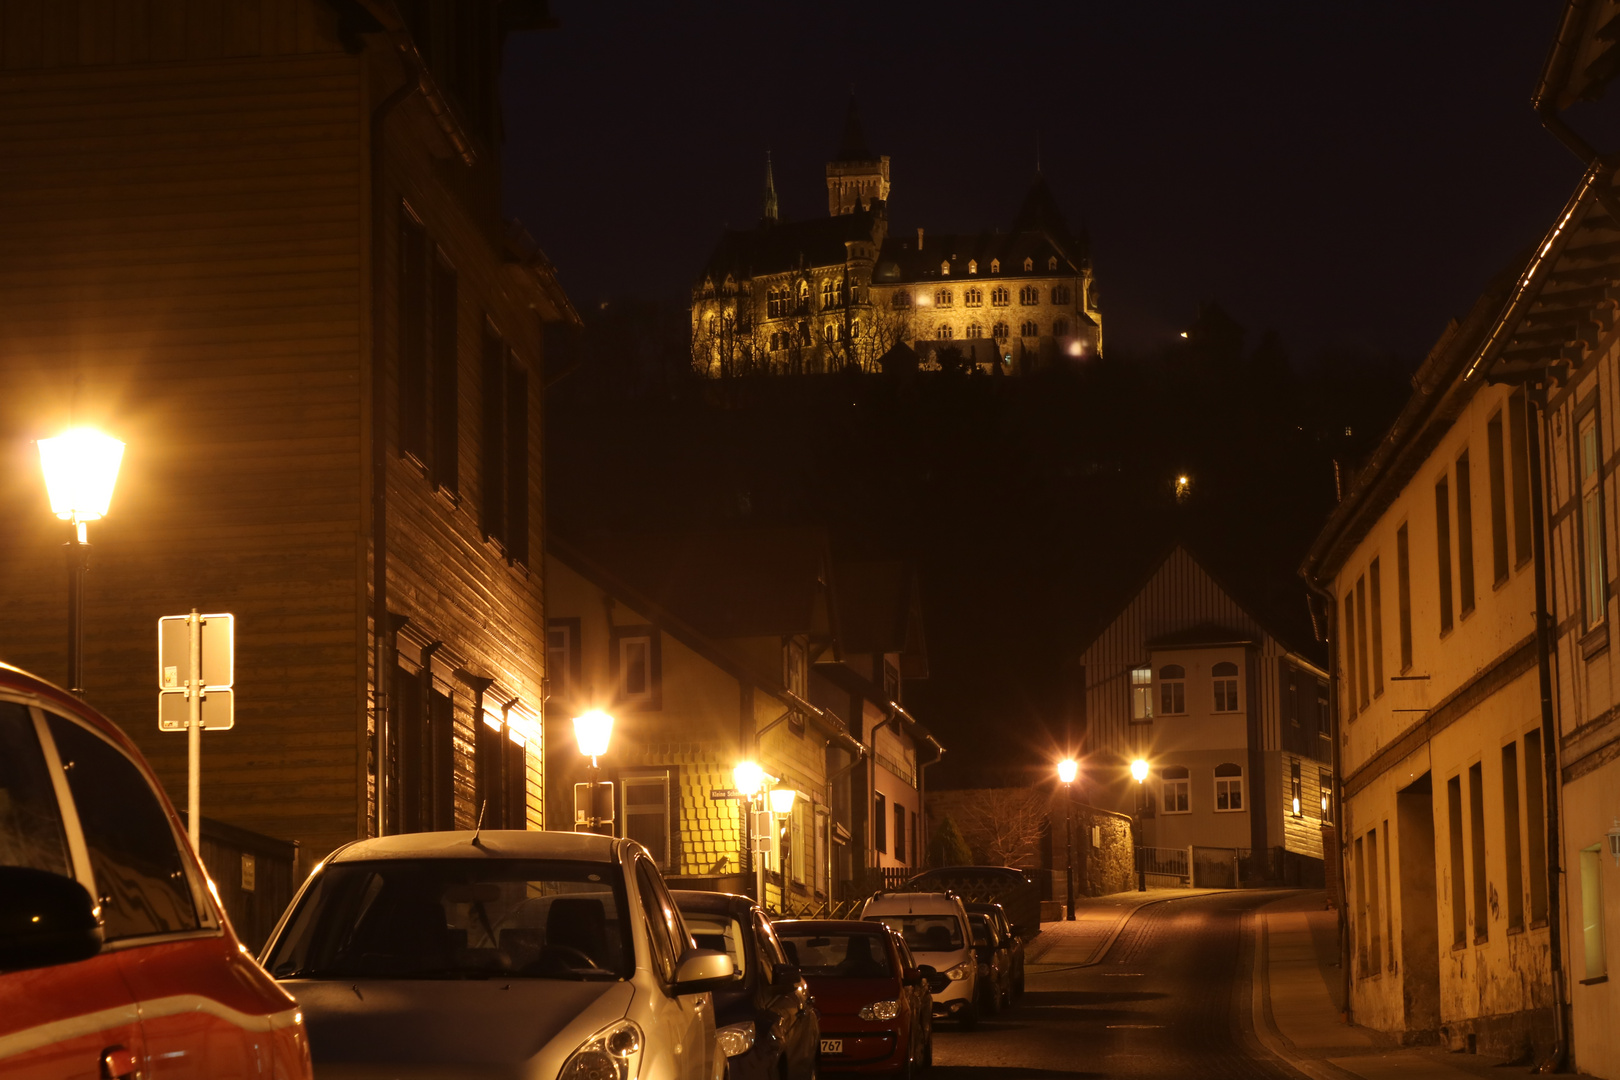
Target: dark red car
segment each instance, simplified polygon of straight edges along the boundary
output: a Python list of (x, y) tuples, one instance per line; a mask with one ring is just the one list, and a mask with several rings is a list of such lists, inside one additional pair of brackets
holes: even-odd
[(820, 1068), (829, 1071), (909, 1077), (931, 1064), (931, 1003), (926, 992), (927, 968), (908, 968), (892, 932), (882, 922), (846, 920), (782, 920), (775, 923), (777, 936), (809, 985), (820, 1020)]

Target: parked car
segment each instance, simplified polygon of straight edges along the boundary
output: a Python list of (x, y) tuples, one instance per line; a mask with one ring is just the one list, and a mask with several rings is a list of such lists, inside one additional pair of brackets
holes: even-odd
[(330, 856), (306, 881), (264, 948), (265, 966), (300, 1003), (309, 1026), (310, 1050), (322, 1078), (457, 1073), (566, 1080), (632, 1080), (639, 1075), (674, 1080), (717, 1080), (725, 1063), (716, 1053), (712, 991), (730, 986), (735, 970), (727, 953), (696, 948), (657, 868), (639, 843), (594, 834), (528, 831), (410, 833), (351, 843)]
[(916, 1015), (924, 1019), (927, 1029), (925, 1051), (922, 1057), (925, 1064), (932, 1064), (932, 996), (928, 977), (937, 975), (933, 968), (926, 965), (919, 965), (900, 933), (883, 925), (888, 929), (891, 940), (900, 956), (903, 971), (915, 971), (921, 977), (914, 980), (902, 979), (902, 993), (911, 998), (911, 1007)]
[(116, 725), (69, 694), (12, 666), (0, 664), (0, 1075), (43, 1080), (104, 1080), (175, 1073), (191, 1076), (271, 1076), (305, 1080), (312, 1075), (304, 1022), (294, 1001), (242, 950), (176, 815), (140, 752)]
[(936, 974), (929, 979), (934, 1017), (956, 1021), (963, 1029), (972, 1027), (979, 1018), (978, 960), (973, 950), (966, 912), (960, 900), (952, 893), (879, 892), (863, 906), (862, 919), (881, 921), (900, 933), (919, 963), (933, 969)]
[(992, 1016), (1011, 1003), (1011, 951), (992, 919), (984, 913), (969, 910), (967, 914), (975, 955), (979, 963), (979, 1005), (982, 1012)]
[(1040, 932), (1041, 888), (1028, 872), (1014, 866), (953, 866), (928, 870), (909, 879), (904, 886), (904, 890), (924, 892), (952, 891), (967, 901), (1000, 903), (1015, 933), (1026, 938), (1032, 937)]
[(726, 952), (736, 969), (731, 984), (713, 990), (717, 1046), (724, 1055), (730, 1080), (815, 1080), (819, 1042), (819, 1021), (807, 983), (787, 956), (763, 911), (748, 897), (722, 893), (678, 890), (671, 893), (696, 944), (701, 948)]
[(1013, 997), (1021, 996), (1025, 988), (1025, 944), (1022, 938), (1014, 932), (1001, 905), (996, 903), (964, 902), (964, 906), (971, 916), (975, 913), (981, 913), (987, 916), (999, 932), (1007, 948), (1009, 960), (1009, 975)]
[(924, 983), (931, 970), (906, 966), (899, 943), (885, 925), (874, 921), (789, 919), (774, 923), (783, 946), (808, 982), (821, 1020), (819, 1064), (824, 1071), (910, 1078), (932, 1063), (931, 1002)]

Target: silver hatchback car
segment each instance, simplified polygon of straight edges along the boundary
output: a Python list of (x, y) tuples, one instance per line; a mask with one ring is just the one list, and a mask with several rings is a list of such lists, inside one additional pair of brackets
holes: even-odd
[(734, 967), (727, 953), (697, 950), (655, 864), (635, 842), (590, 834), (528, 831), (414, 833), (358, 842), (342, 847), (311, 874), (264, 948), (263, 964), (302, 1007), (317, 1077), (518, 1077), (551, 1080), (715, 1080), (725, 1069), (716, 1057), (712, 989), (728, 984)]

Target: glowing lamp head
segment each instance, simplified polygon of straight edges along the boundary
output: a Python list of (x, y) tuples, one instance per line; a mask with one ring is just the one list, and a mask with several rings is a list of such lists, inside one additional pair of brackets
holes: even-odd
[(577, 743), (581, 754), (595, 759), (607, 753), (615, 718), (601, 710), (591, 710), (573, 719)]
[(52, 511), (59, 518), (78, 522), (98, 520), (107, 514), (125, 446), (123, 442), (89, 428), (78, 428), (38, 442), (41, 462)]
[(778, 815), (784, 815), (791, 812), (798, 797), (798, 792), (791, 788), (776, 788), (771, 791), (769, 797), (771, 810)]
[(1072, 759), (1066, 759), (1058, 764), (1058, 773), (1060, 781), (1065, 784), (1070, 784), (1076, 779), (1078, 768), (1077, 763)]
[(1131, 764), (1130, 770), (1133, 778), (1140, 784), (1144, 782), (1147, 777), (1149, 770), (1149, 765), (1145, 759), (1137, 758)]
[(745, 761), (734, 767), (733, 774), (733, 786), (740, 795), (751, 798), (760, 792), (764, 784), (765, 774), (758, 764), (751, 761)]

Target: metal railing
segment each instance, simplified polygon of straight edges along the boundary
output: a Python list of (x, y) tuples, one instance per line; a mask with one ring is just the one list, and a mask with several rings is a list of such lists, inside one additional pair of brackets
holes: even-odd
[(1175, 878), (1187, 883), (1191, 882), (1190, 865), (1190, 848), (1143, 847), (1138, 849), (1138, 868), (1144, 875), (1162, 878)]

